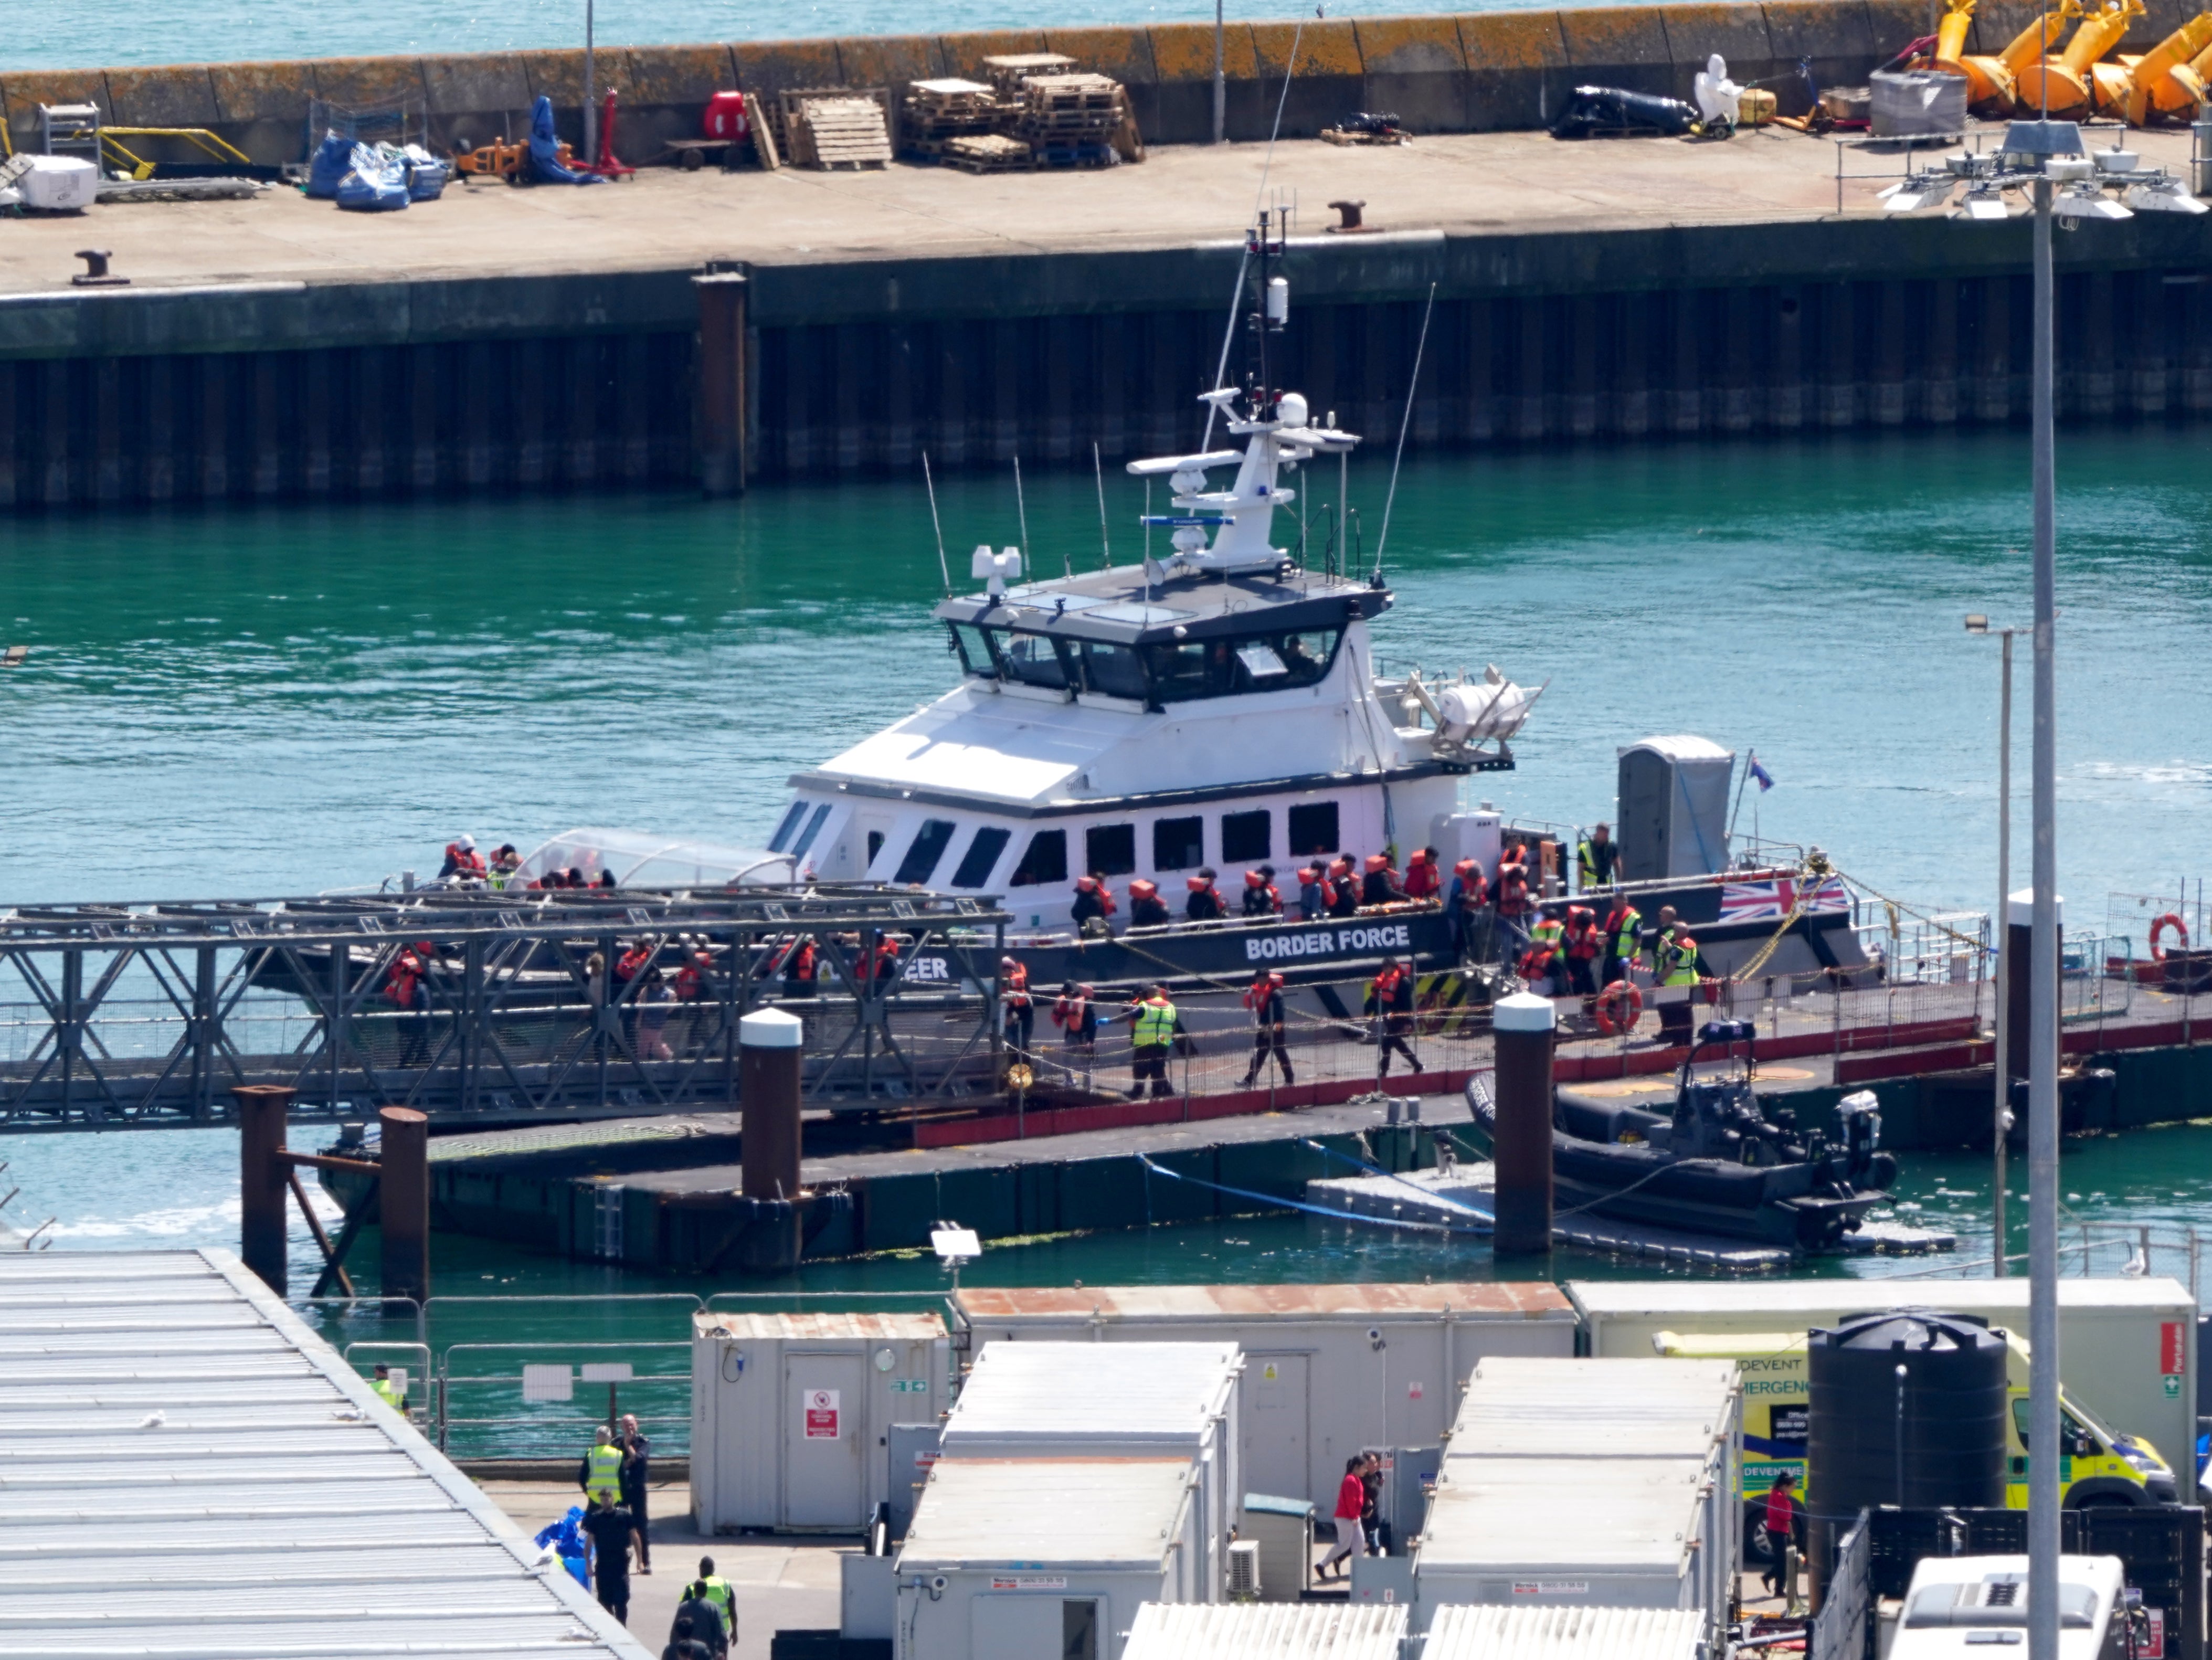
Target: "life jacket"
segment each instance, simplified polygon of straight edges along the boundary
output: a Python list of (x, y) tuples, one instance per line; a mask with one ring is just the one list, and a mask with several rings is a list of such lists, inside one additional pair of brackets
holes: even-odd
[(1187, 915), (1194, 921), (1218, 920), (1226, 913), (1225, 904), (1211, 879), (1194, 875), (1186, 879), (1190, 897), (1187, 902)]
[(1662, 983), (1667, 986), (1695, 985), (1698, 978), (1696, 968), (1698, 948), (1693, 938), (1683, 933), (1676, 933), (1669, 942), (1662, 943), (1662, 966), (1665, 970)]
[(649, 964), (654, 953), (653, 946), (648, 945), (640, 945), (623, 953), (617, 962), (615, 970), (616, 979), (627, 982)]
[(1054, 1002), (1051, 1017), (1055, 1025), (1074, 1031), (1095, 1025), (1091, 1013), (1091, 988), (1081, 985), (1073, 994), (1064, 994)]
[(1334, 916), (1348, 916), (1355, 914), (1359, 903), (1358, 888), (1351, 861), (1347, 859), (1338, 859), (1328, 866), (1325, 894), (1329, 914)]
[(865, 959), (861, 964), (861, 977), (864, 982), (877, 977), (889, 979), (896, 977), (899, 965), (901, 948), (897, 941), (889, 937), (880, 939), (872, 958)]
[(384, 995), (395, 1008), (406, 1009), (415, 1006), (417, 987), (427, 970), (422, 961), (411, 949), (400, 952), (389, 970)]
[(786, 978), (793, 981), (811, 982), (817, 976), (816, 943), (809, 937), (800, 940), (785, 959), (783, 971)]
[(1556, 917), (1544, 916), (1533, 924), (1529, 930), (1532, 946), (1547, 964), (1562, 955), (1563, 926)]
[(1567, 933), (1567, 955), (1576, 960), (1587, 961), (1594, 959), (1599, 955), (1602, 946), (1602, 937), (1596, 927), (1593, 913), (1586, 908), (1576, 907), (1570, 909)]
[(1440, 880), (1436, 866), (1429, 860), (1425, 852), (1418, 852), (1411, 856), (1403, 879), (1404, 892), (1408, 898), (1423, 899), (1434, 896), (1439, 891)]
[(1365, 872), (1362, 883), (1362, 903), (1370, 905), (1382, 905), (1403, 900), (1407, 897), (1396, 872), (1390, 865), (1387, 856), (1380, 854), (1369, 856), (1365, 862)]
[(1027, 968), (1017, 960), (1008, 959), (1001, 964), (1001, 995), (1006, 1007), (1015, 1010), (1029, 1009), (1031, 1006)]
[(1381, 970), (1370, 982), (1368, 1006), (1370, 1010), (1380, 1009), (1399, 1012), (1410, 1000), (1410, 974), (1401, 967)]
[(1158, 926), (1170, 922), (1171, 916), (1164, 902), (1159, 899), (1156, 885), (1139, 878), (1129, 884), (1132, 926)]
[(1271, 970), (1255, 980), (1243, 995), (1243, 1005), (1255, 1012), (1260, 1025), (1279, 1025), (1283, 1019), (1280, 994), (1285, 983), (1285, 976), (1279, 972)]
[(703, 983), (703, 972), (708, 962), (707, 952), (696, 952), (678, 973), (674, 980), (674, 994), (678, 1001), (693, 1001), (700, 996)]
[(1526, 870), (1516, 864), (1501, 867), (1497, 909), (1500, 915), (1516, 918), (1527, 913), (1529, 904)]
[(1158, 997), (1147, 1000), (1138, 1006), (1133, 1024), (1133, 1043), (1139, 1048), (1164, 1046), (1171, 1043), (1177, 1018), (1177, 1012), (1170, 1001)]
[(1611, 951), (1613, 955), (1625, 961), (1635, 958), (1640, 946), (1641, 915), (1633, 907), (1624, 901), (1617, 903), (1606, 920), (1605, 931), (1611, 939)]
[(1480, 909), (1488, 903), (1489, 888), (1479, 861), (1468, 858), (1459, 860), (1454, 867), (1455, 879), (1459, 884), (1458, 904), (1463, 910)]
[(1243, 897), (1243, 913), (1248, 916), (1279, 914), (1282, 909), (1281, 897), (1275, 885), (1258, 870), (1245, 872), (1245, 889)]

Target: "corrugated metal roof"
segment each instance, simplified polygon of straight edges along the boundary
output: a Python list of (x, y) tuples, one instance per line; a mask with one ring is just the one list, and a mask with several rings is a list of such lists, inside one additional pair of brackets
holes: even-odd
[[(1565, 1290), (1579, 1307), (1594, 1313), (1629, 1315), (1887, 1310), (1896, 1306), (2014, 1310), (2024, 1316), (2028, 1306), (2028, 1280), (2016, 1280), (1884, 1281), (1835, 1280), (1726, 1281), (1667, 1280), (1574, 1281)], [(2061, 1308), (2124, 1307), (2154, 1308), (2191, 1303), (2190, 1292), (2175, 1280), (2148, 1277), (2141, 1279), (2062, 1279), (2057, 1282)]]
[(1428, 1633), (1423, 1660), (1697, 1660), (1704, 1632), (1704, 1615), (1691, 1609), (1446, 1605), (1437, 1609)]
[(899, 1571), (927, 1566), (1158, 1568), (1179, 1534), (1193, 1475), (1190, 1462), (1179, 1459), (1012, 1459), (940, 1456), (933, 1468), (901, 1552)]
[(1687, 1548), (1707, 1467), (1701, 1460), (1641, 1460), (1626, 1472), (1602, 1461), (1572, 1458), (1558, 1460), (1455, 1461), (1472, 1469), (1448, 1469), (1436, 1488), (1418, 1548), (1418, 1572), (1445, 1568), (1680, 1567)]
[(944, 1449), (952, 1452), (964, 1441), (1044, 1440), (1081, 1443), (1188, 1442), (1194, 1449), (1231, 1395), (1241, 1353), (1235, 1342), (994, 1342), (987, 1343), (977, 1357), (944, 1429)]
[(724, 1336), (744, 1340), (799, 1339), (933, 1340), (946, 1335), (944, 1323), (936, 1314), (884, 1314), (831, 1312), (769, 1313), (709, 1310), (693, 1315), (695, 1337)]
[(1490, 1357), (1475, 1365), (1447, 1445), (1453, 1456), (1695, 1456), (1735, 1426), (1740, 1385), (1734, 1361)]
[(1121, 1660), (1396, 1660), (1408, 1623), (1405, 1605), (1263, 1604), (1172, 1604), (1149, 1602), (1139, 1607)]
[(1433, 1284), (1249, 1285), (963, 1288), (957, 1301), (970, 1319), (1061, 1316), (1205, 1321), (1265, 1317), (1319, 1319), (1401, 1315), (1433, 1316), (1446, 1310), (1462, 1316), (1573, 1317), (1572, 1305), (1558, 1287), (1548, 1282), (1448, 1282)]
[(454, 1468), (374, 1396), (363, 1379), (225, 1252), (54, 1253), (16, 1263), (0, 1259), (0, 1657), (124, 1655), (151, 1660), (261, 1660), (410, 1652), (520, 1660), (646, 1660), (647, 1652), (562, 1571), (538, 1566), (538, 1548)]

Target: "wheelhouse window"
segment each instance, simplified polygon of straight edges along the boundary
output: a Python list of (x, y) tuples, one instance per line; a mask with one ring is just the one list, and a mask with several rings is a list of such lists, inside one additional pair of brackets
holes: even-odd
[(901, 860), (892, 880), (900, 885), (926, 885), (940, 861), (957, 825), (951, 821), (931, 819), (926, 820)]
[(1271, 812), (1264, 809), (1223, 814), (1220, 827), (1221, 856), (1224, 864), (1264, 860), (1272, 858)]
[(1010, 879), (1010, 886), (1050, 885), (1067, 880), (1067, 833), (1063, 830), (1048, 830), (1034, 833)]
[(818, 836), (830, 811), (830, 803), (823, 803), (816, 806), (807, 822), (805, 829), (790, 851), (794, 859), (804, 858)]
[(1145, 666), (1134, 647), (1085, 641), (1080, 647), (1079, 662), (1083, 689), (1095, 694), (1149, 702), (1150, 697)]
[(993, 629), (987, 630), (1005, 677), (1019, 684), (1063, 690), (1069, 684), (1069, 666), (1055, 642), (1045, 636)]
[(1144, 648), (1154, 698), (1163, 703), (1310, 685), (1325, 677), (1341, 635), (1340, 629), (1274, 632), (1157, 644)]
[(1196, 817), (1158, 819), (1153, 825), (1153, 869), (1159, 871), (1172, 871), (1194, 868), (1205, 863), (1202, 849), (1202, 818)]
[(997, 663), (984, 631), (970, 623), (949, 623), (951, 651), (961, 662), (964, 674), (976, 678), (996, 678), (998, 675)]
[(1132, 873), (1136, 868), (1135, 827), (1132, 824), (1093, 826), (1085, 831), (1085, 856), (1087, 871), (1094, 874), (1111, 876)]
[(1285, 852), (1293, 857), (1336, 852), (1340, 847), (1338, 803), (1330, 801), (1292, 806), (1288, 811), (1288, 844)]
[(781, 854), (787, 851), (787, 844), (805, 813), (807, 804), (803, 800), (795, 800), (788, 809), (769, 842), (768, 852)]
[(977, 889), (986, 885), (1011, 838), (1011, 830), (1002, 827), (986, 826), (979, 829), (961, 859), (950, 884), (956, 889)]

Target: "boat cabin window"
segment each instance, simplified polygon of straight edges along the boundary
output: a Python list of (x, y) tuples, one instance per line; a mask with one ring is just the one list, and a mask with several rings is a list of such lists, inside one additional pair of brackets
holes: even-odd
[(1272, 631), (1260, 635), (1158, 644), (1144, 648), (1156, 702), (1169, 702), (1310, 685), (1322, 679), (1332, 660), (1342, 630)]
[(866, 855), (864, 868), (872, 868), (881, 851), (885, 838), (883, 831), (872, 830), (866, 834)]
[(1340, 846), (1337, 802), (1330, 801), (1292, 806), (1288, 811), (1288, 832), (1287, 855), (1299, 857), (1335, 852)]
[(807, 804), (803, 800), (795, 800), (787, 810), (769, 843), (768, 851), (781, 854), (787, 851), (787, 844), (806, 812)]
[(1002, 827), (988, 826), (978, 829), (954, 873), (951, 885), (957, 889), (977, 889), (986, 885), (1011, 838), (1011, 830)]
[(1090, 873), (1109, 876), (1132, 873), (1136, 868), (1135, 829), (1133, 824), (1094, 826), (1085, 831), (1085, 867)]
[(1266, 809), (1223, 814), (1220, 826), (1221, 859), (1224, 864), (1264, 860), (1272, 858), (1271, 812)]
[(964, 674), (973, 677), (995, 678), (998, 674), (997, 662), (982, 629), (969, 623), (950, 623), (951, 649), (962, 663)]
[(794, 859), (803, 859), (819, 834), (830, 811), (830, 804), (824, 803), (816, 806), (803, 831), (789, 851)]
[(1202, 849), (1202, 818), (1196, 817), (1158, 819), (1153, 825), (1153, 869), (1159, 871), (1193, 869), (1205, 863)]
[(1052, 885), (1067, 880), (1067, 853), (1066, 833), (1064, 830), (1051, 830), (1035, 832), (1009, 882), (1012, 886)]
[(928, 882), (945, 853), (956, 827), (952, 821), (927, 819), (905, 853), (892, 880), (900, 885), (921, 885)]
[(994, 629), (987, 631), (996, 651), (1001, 672), (1007, 678), (1021, 684), (1063, 690), (1069, 683), (1069, 666), (1054, 641), (1042, 635)]
[(1135, 648), (1084, 641), (1080, 646), (1079, 662), (1083, 689), (1093, 694), (1150, 702), (1146, 670)]

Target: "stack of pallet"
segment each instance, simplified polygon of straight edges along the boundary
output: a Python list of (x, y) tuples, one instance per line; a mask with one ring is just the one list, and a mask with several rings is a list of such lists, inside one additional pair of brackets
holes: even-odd
[(892, 157), (888, 93), (884, 88), (860, 89), (837, 88), (789, 90), (781, 94), (785, 159), (791, 165), (826, 169), (886, 167)]
[(957, 137), (991, 133), (998, 118), (994, 88), (981, 82), (954, 78), (912, 82), (904, 101), (900, 133), (902, 153), (921, 159), (943, 157), (948, 142)]
[(1115, 163), (1115, 137), (1127, 118), (1126, 97), (1119, 82), (1097, 73), (1032, 74), (1024, 79), (1021, 107), (1012, 131), (1027, 142), (1038, 160), (1049, 166), (1110, 166)]
[(990, 56), (981, 59), (983, 70), (990, 80), (1001, 105), (1010, 111), (1018, 110), (1024, 101), (1024, 83), (1030, 76), (1060, 75), (1072, 72), (1078, 67), (1076, 59), (1060, 53), (1042, 52)]
[(988, 134), (957, 136), (945, 141), (941, 155), (945, 163), (975, 173), (1029, 171), (1035, 164), (1031, 146), (1023, 140), (1000, 134)]

